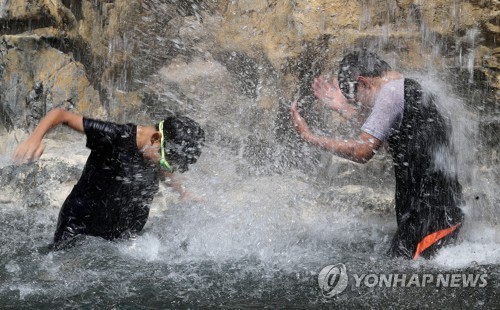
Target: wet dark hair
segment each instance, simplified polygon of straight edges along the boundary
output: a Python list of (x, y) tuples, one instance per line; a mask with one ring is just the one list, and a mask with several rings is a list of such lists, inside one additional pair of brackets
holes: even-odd
[[(182, 116), (172, 116), (165, 119), (163, 125), (164, 144), (166, 160), (177, 170), (181, 172), (184, 172), (188, 170), (188, 165), (196, 163), (196, 162), (201, 154), (201, 148), (205, 139), (205, 135), (204, 131), (197, 122), (188, 117)], [(160, 126), (156, 125), (158, 131)]]
[(370, 77), (380, 77), (386, 72), (391, 70), (390, 65), (379, 57), (376, 53), (368, 51), (365, 47), (362, 49), (354, 50), (345, 56), (340, 63), (338, 74), (338, 80), (340, 88), (345, 97), (349, 99), (353, 99), (357, 91), (357, 77), (361, 76)]

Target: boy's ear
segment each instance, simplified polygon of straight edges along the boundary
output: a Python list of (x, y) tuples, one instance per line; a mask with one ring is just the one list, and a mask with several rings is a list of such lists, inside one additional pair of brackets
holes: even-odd
[(359, 84), (363, 86), (364, 87), (369, 87), (371, 84), (371, 82), (369, 78), (362, 76), (358, 76), (356, 79), (358, 83)]
[(151, 144), (154, 144), (156, 142), (161, 142), (161, 133), (158, 131), (157, 131), (153, 133), (150, 140)]
[(371, 88), (373, 86), (373, 82), (371, 77), (362, 76), (358, 76), (356, 79), (356, 80), (358, 83), (360, 85), (366, 88)]

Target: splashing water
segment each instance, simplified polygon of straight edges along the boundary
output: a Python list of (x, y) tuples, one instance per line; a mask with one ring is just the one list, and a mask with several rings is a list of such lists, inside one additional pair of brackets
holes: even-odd
[[(14, 198), (0, 207), (0, 219), (4, 224), (0, 230), (3, 242), (0, 248), (2, 269), (0, 275), (4, 280), (0, 286), (0, 300), (5, 304), (15, 303), (29, 307), (46, 305), (72, 307), (89, 306), (97, 302), (105, 307), (178, 305), (207, 306), (222, 303), (233, 307), (275, 305), (312, 307), (331, 304), (357, 306), (367, 302), (380, 307), (392, 306), (395, 299), (406, 305), (413, 302), (424, 292), (443, 299), (443, 294), (430, 289), (371, 290), (353, 287), (333, 301), (322, 297), (316, 282), (317, 273), (326, 265), (339, 262), (346, 263), (350, 272), (363, 273), (398, 273), (486, 272), (493, 278), (498, 275), (499, 252), (498, 217), (477, 216), (497, 206), (474, 203), (476, 191), (482, 190), (485, 198), (494, 199), (493, 184), (486, 188), (474, 171), (462, 168), (475, 162), (473, 154), (458, 159), (460, 175), (466, 182), (468, 220), (460, 243), (443, 250), (433, 260), (412, 262), (388, 258), (385, 254), (396, 225), (391, 208), (392, 191), (384, 192), (358, 183), (362, 175), (355, 170), (374, 169), (370, 163), (363, 167), (325, 157), (324, 167), (347, 173), (349, 183), (360, 184), (358, 188), (327, 182), (316, 172), (307, 173), (294, 169), (278, 174), (259, 175), (251, 173), (252, 167), (244, 157), (215, 141), (209, 142), (199, 163), (183, 177), (187, 187), (206, 198), (205, 203), (185, 203), (177, 201), (174, 194), (164, 188), (154, 202), (149, 221), (143, 234), (135, 240), (110, 242), (88, 236), (76, 247), (65, 251), (46, 253), (39, 250), (51, 241), (59, 206), (65, 196), (52, 198), (51, 205), (38, 209), (19, 207)], [(457, 111), (457, 98), (448, 97), (440, 108), (453, 110), (455, 126), (454, 139), (460, 152), (469, 148), (473, 141), (467, 136), (475, 132), (475, 125), (465, 110)], [(73, 164), (81, 167), (87, 151), (76, 143), (65, 154), (60, 154), (55, 144), (50, 143), (45, 158), (38, 163), (43, 167), (57, 165), (61, 157), (74, 159)], [(492, 284), (490, 289), (475, 290), (466, 303), (471, 306), (497, 297)], [(439, 96), (448, 95), (440, 81), (427, 78), (426, 86), (437, 92)], [(232, 118), (243, 111), (236, 109), (223, 117)], [(68, 185), (64, 183), (49, 189), (54, 193)], [(454, 304), (452, 296), (442, 302)]]

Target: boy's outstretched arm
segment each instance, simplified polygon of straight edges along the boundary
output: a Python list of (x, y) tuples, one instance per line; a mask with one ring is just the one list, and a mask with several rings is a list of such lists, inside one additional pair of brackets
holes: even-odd
[(302, 138), (308, 142), (319, 146), (326, 150), (330, 151), (336, 155), (353, 161), (359, 163), (364, 163), (368, 162), (382, 145), (383, 142), (368, 134), (363, 132), (357, 140), (342, 140), (319, 136), (313, 134), (306, 123), (297, 110), (296, 101), (292, 105), (291, 111), (292, 121), (296, 129)]
[(46, 115), (40, 122), (28, 139), (20, 144), (17, 148), (14, 154), (14, 160), (18, 162), (27, 161), (33, 161), (38, 159), (42, 155), (44, 148), (42, 140), (46, 133), (52, 128), (62, 123), (75, 130), (84, 133), (83, 124), (83, 116), (69, 112), (59, 108), (55, 108), (46, 114)]

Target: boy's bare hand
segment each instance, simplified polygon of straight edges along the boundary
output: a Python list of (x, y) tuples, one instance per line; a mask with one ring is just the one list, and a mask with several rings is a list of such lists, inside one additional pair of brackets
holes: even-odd
[(203, 203), (207, 202), (207, 199), (204, 197), (198, 196), (189, 191), (185, 191), (180, 195), (179, 199), (183, 202), (186, 202)]
[(324, 106), (334, 109), (336, 104), (338, 105), (346, 102), (346, 99), (340, 90), (337, 79), (334, 79), (332, 84), (328, 83), (328, 82), (324, 77), (320, 76), (313, 81), (312, 87), (315, 95), (320, 101)]
[(40, 140), (32, 137), (23, 142), (17, 147), (13, 157), (14, 161), (20, 163), (25, 162), (34, 161), (40, 158), (43, 153), (45, 147)]

